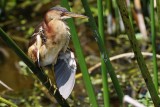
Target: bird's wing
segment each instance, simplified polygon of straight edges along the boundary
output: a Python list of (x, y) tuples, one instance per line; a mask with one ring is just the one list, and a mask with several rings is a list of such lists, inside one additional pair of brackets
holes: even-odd
[(72, 91), (73, 88), (75, 83), (75, 76), (76, 70), (77, 68), (76, 63), (73, 52), (72, 52), (68, 50), (67, 51), (63, 53), (63, 52), (60, 53), (58, 58), (57, 61), (57, 62), (54, 66), (55, 76), (57, 85), (59, 89), (60, 93), (63, 97), (63, 98), (67, 99)]
[(42, 26), (42, 24), (41, 24), (37, 26), (33, 34), (30, 39), (29, 44), (29, 46), (27, 47), (29, 47), (34, 44), (37, 40), (37, 35), (41, 35), (40, 36), (42, 40), (42, 43), (44, 43), (46, 39), (44, 35), (44, 30)]
[(37, 26), (34, 32), (34, 33), (31, 38), (29, 42), (28, 54), (34, 62), (38, 64), (39, 68), (40, 66), (40, 52), (39, 52), (42, 45), (45, 44), (46, 40), (46, 38), (44, 34), (44, 30), (42, 26), (42, 24), (41, 24)]

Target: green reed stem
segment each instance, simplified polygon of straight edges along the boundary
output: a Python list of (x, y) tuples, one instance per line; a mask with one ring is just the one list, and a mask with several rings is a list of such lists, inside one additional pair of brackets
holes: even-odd
[(116, 32), (119, 33), (120, 29), (120, 23), (119, 25), (120, 19), (119, 11), (116, 0), (113, 0), (113, 6), (115, 11), (116, 23)]
[(107, 8), (108, 13), (111, 13), (111, 1), (109, 0), (105, 0), (105, 8)]
[(122, 17), (126, 30), (126, 32), (130, 41), (130, 43), (134, 52), (135, 56), (135, 58), (136, 58), (140, 69), (145, 82), (150, 93), (153, 103), (154, 103), (155, 107), (159, 107), (160, 105), (160, 98), (159, 100), (158, 94), (156, 90), (151, 77), (149, 73), (148, 69), (146, 65), (143, 57), (139, 48), (139, 46), (135, 36), (135, 33), (130, 21), (129, 14), (127, 10), (128, 10), (126, 4), (126, 2), (121, 0), (117, 0), (117, 3), (119, 7), (121, 15), (122, 15)]
[(155, 17), (154, 12), (155, 14), (154, 7), (154, 0), (150, 0), (150, 6), (151, 14), (150, 12), (151, 16), (151, 30), (152, 44), (153, 59), (153, 64), (154, 78), (153, 76), (154, 84), (157, 91), (158, 89), (158, 74), (157, 65), (156, 50), (156, 41), (155, 26)]
[[(158, 19), (160, 18), (160, 0), (156, 0), (157, 6), (157, 11)], [(158, 26), (159, 30), (158, 32), (160, 32), (160, 20), (158, 20)]]
[(132, 2), (130, 0), (130, 4), (128, 6), (128, 10), (130, 21), (133, 28), (133, 20), (132, 11), (133, 7), (132, 6)]
[[(83, 54), (80, 44), (77, 33), (76, 34), (76, 29), (74, 25), (73, 19), (68, 19), (67, 21), (69, 26), (71, 30), (70, 30), (72, 38), (73, 43), (75, 50), (78, 61), (82, 74), (84, 82), (89, 98), (91, 105), (91, 106), (96, 107), (98, 107), (98, 102), (97, 104), (96, 96), (94, 92), (94, 91), (90, 78), (87, 67), (84, 56), (83, 55)], [(69, 10), (70, 8), (68, 4), (68, 0), (61, 0), (61, 4)]]
[[(108, 78), (107, 74), (109, 74), (107, 72), (105, 63), (101, 54), (101, 61), (102, 65), (101, 63), (102, 78), (103, 90), (104, 106), (105, 107), (110, 107), (109, 94), (108, 82)], [(102, 0), (97, 0), (98, 12), (98, 24), (99, 32), (103, 42), (105, 41), (104, 34), (104, 24), (103, 9)]]

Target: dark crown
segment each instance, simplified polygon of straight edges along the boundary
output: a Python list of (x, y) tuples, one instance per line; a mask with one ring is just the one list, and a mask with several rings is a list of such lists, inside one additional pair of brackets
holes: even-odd
[(49, 10), (55, 10), (65, 12), (69, 12), (66, 8), (58, 6), (54, 7), (53, 7)]

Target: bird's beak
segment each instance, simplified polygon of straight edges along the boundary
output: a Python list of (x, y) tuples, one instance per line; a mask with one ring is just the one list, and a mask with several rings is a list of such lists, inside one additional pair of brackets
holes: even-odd
[(71, 17), (76, 18), (88, 18), (88, 17), (83, 15), (70, 12), (65, 12), (63, 16), (61, 17), (62, 19), (73, 18)]

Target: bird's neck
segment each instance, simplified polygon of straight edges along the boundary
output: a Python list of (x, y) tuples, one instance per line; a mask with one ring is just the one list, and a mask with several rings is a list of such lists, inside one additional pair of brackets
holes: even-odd
[(61, 20), (52, 20), (47, 23), (45, 21), (43, 22), (43, 26), (42, 26), (45, 30), (46, 36), (51, 37), (58, 35), (70, 35), (69, 28), (65, 22)]

